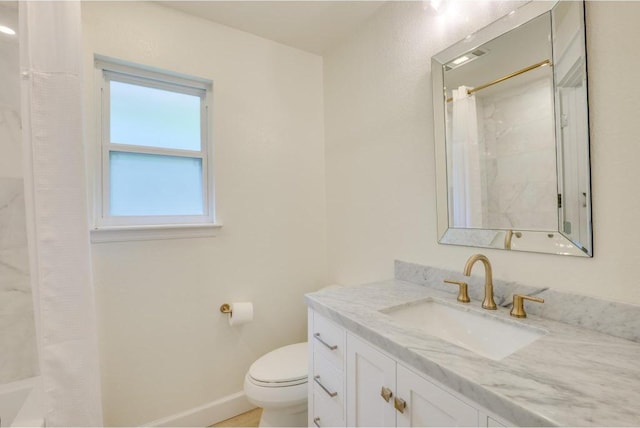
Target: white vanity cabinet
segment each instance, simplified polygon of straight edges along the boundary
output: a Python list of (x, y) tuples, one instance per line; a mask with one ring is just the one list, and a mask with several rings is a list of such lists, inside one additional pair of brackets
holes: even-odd
[(352, 426), (387, 426), (412, 427), (479, 426), (479, 411), (475, 408), (446, 391), (425, 378), (392, 359), (355, 335), (347, 334), (347, 425)]
[(378, 349), (358, 336), (346, 330), (309, 309), (309, 426), (382, 426), (386, 427), (437, 426), (504, 426), (500, 418), (485, 411), (474, 403), (398, 362), (391, 356)]

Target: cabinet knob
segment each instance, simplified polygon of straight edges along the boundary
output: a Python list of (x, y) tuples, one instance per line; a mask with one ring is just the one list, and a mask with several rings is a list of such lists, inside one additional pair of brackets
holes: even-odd
[(394, 400), (394, 405), (395, 409), (401, 413), (403, 413), (407, 406), (406, 401), (402, 399), (396, 397)]
[(393, 395), (392, 391), (388, 388), (383, 386), (380, 393), (383, 399), (388, 403)]

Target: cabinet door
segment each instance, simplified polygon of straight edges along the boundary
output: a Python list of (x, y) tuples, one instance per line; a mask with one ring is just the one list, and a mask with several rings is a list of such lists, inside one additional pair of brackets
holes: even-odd
[(397, 427), (417, 427), (478, 426), (478, 410), (455, 397), (443, 389), (403, 366), (398, 363), (397, 368), (397, 397), (406, 401), (406, 407), (403, 413), (397, 412)]
[(396, 413), (393, 404), (393, 396), (387, 403), (380, 393), (383, 387), (387, 388), (395, 394), (395, 368), (396, 364), (394, 360), (374, 349), (369, 345), (351, 334), (347, 334), (347, 426), (359, 426), (376, 427), (380, 426), (393, 427), (396, 423)]

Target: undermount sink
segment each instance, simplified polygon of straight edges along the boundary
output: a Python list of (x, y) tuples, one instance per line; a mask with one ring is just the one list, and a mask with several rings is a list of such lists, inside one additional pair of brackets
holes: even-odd
[(543, 330), (501, 319), (489, 314), (480, 313), (464, 307), (458, 307), (430, 298), (416, 303), (384, 309), (381, 312), (389, 316), (397, 323), (405, 327), (416, 328), (429, 335), (434, 336), (493, 360), (500, 360), (532, 343), (547, 332)]

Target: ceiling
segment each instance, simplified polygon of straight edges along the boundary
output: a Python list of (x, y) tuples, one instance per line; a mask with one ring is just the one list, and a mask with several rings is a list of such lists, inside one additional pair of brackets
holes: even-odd
[(161, 1), (160, 3), (168, 7), (215, 22), (260, 36), (293, 47), (321, 55), (342, 40), (374, 14), (377, 9), (383, 5), (384, 1), (254, 1), (235, 0), (237, 1)]

